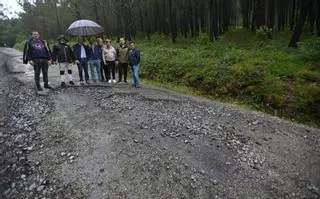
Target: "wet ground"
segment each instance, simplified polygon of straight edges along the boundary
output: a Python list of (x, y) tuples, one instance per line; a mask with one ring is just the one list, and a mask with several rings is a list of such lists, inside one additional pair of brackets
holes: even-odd
[[(186, 96), (161, 89), (146, 87), (135, 89), (129, 85), (101, 83), (83, 87), (79, 86), (63, 88), (59, 88), (59, 74), (57, 65), (50, 67), (50, 83), (56, 90), (45, 90), (40, 96), (35, 92), (32, 67), (21, 64), (21, 53), (11, 49), (0, 49), (1, 63), (1, 108), (7, 111), (1, 111), (4, 130), (0, 137), (4, 144), (1, 148), (2, 157), (0, 175), (4, 176), (1, 181), (2, 198), (90, 198), (94, 199), (107, 198), (244, 198), (320, 198), (320, 130), (293, 123), (264, 114), (235, 108), (219, 103)], [(76, 72), (73, 78), (78, 79)]]

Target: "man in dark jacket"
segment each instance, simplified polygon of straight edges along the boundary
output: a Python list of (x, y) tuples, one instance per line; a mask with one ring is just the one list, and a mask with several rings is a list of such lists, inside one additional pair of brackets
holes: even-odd
[(130, 42), (129, 60), (130, 65), (131, 67), (133, 79), (133, 86), (137, 88), (140, 88), (141, 86), (139, 75), (140, 71), (140, 52), (136, 47), (134, 42)]
[(51, 89), (53, 88), (48, 84), (48, 68), (50, 63), (51, 65), (51, 55), (50, 50), (46, 43), (42, 40), (40, 40), (40, 35), (38, 31), (33, 31), (32, 34), (32, 39), (27, 42), (25, 46), (23, 58), (23, 61), (25, 64), (28, 63), (34, 67), (34, 73), (35, 81), (37, 88), (38, 92), (44, 90), (41, 88), (40, 81), (40, 73), (42, 70), (44, 84), (44, 88)]
[(58, 44), (54, 45), (52, 55), (53, 63), (54, 63), (58, 62), (59, 66), (61, 81), (61, 87), (65, 87), (66, 86), (65, 79), (65, 70), (67, 70), (69, 79), (69, 83), (70, 85), (74, 85), (72, 74), (72, 66), (75, 61), (75, 57), (71, 48), (71, 47), (65, 43), (69, 41), (63, 36), (65, 35), (60, 35), (58, 38)]
[(80, 84), (83, 85), (83, 69), (85, 73), (85, 79), (87, 84), (90, 84), (89, 80), (88, 65), (88, 61), (91, 55), (90, 54), (90, 50), (88, 46), (84, 44), (84, 40), (86, 39), (82, 38), (82, 40), (79, 36), (78, 41), (78, 43), (74, 45), (73, 44), (73, 49), (76, 60), (76, 62), (78, 66), (80, 80)]
[(116, 51), (117, 51), (118, 68), (119, 72), (119, 78), (118, 83), (121, 83), (122, 81), (122, 75), (124, 79), (123, 78), (125, 85), (127, 82), (127, 73), (128, 69), (129, 55), (129, 50), (128, 45), (127, 45), (124, 37), (121, 37), (119, 41), (119, 46)]

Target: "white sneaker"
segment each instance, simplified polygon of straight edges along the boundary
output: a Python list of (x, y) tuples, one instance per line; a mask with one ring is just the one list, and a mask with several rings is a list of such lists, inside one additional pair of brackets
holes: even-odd
[(108, 83), (112, 83), (111, 79), (110, 81), (109, 79)]
[(113, 78), (113, 83), (117, 83), (118, 82), (114, 79)]

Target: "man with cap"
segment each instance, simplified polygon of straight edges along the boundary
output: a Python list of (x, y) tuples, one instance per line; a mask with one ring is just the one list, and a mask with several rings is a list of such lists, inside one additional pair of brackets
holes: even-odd
[(59, 62), (58, 63), (60, 72), (61, 82), (61, 87), (65, 87), (66, 86), (65, 79), (65, 71), (67, 70), (69, 82), (70, 85), (74, 85), (72, 74), (72, 66), (75, 61), (75, 57), (73, 53), (72, 48), (67, 44), (66, 44), (68, 41), (65, 37), (64, 35), (60, 35), (57, 40), (58, 40), (58, 42), (55, 46), (54, 44), (52, 55), (53, 63)]

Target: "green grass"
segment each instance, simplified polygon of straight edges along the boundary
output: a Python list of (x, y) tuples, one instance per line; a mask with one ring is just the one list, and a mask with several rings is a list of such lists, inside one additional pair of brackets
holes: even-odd
[[(186, 94), (201, 96), (211, 99), (216, 99), (242, 105), (272, 114), (277, 113), (277, 116), (284, 117), (312, 125), (320, 125), (319, 107), (320, 101), (320, 68), (317, 56), (317, 48), (304, 50), (303, 45), (297, 50), (287, 48), (290, 34), (274, 35), (274, 39), (261, 41), (257, 40), (254, 34), (237, 30), (223, 35), (220, 40), (213, 43), (208, 42), (205, 36), (201, 35), (195, 39), (178, 38), (178, 43), (173, 45), (168, 37), (154, 35), (151, 42), (144, 39), (138, 39), (137, 44), (142, 54), (142, 77), (158, 86), (180, 91)], [(307, 44), (314, 43), (320, 43), (320, 39), (304, 36), (304, 40)]]
[[(290, 37), (290, 32), (284, 32), (272, 35), (272, 40), (262, 39), (253, 33), (240, 30), (234, 30), (225, 34), (217, 41), (209, 43), (207, 35), (202, 34), (195, 38), (187, 38), (179, 37), (177, 44), (172, 44), (169, 36), (155, 34), (151, 36), (151, 41), (147, 40), (143, 34), (137, 34), (136, 39), (137, 46), (141, 51), (141, 75), (144, 83), (177, 91), (189, 95), (194, 95), (229, 103), (238, 106), (243, 106), (314, 126), (320, 127), (320, 38), (304, 35), (298, 49), (291, 49), (287, 48)], [(18, 43), (15, 47), (21, 50), (22, 43)]]

